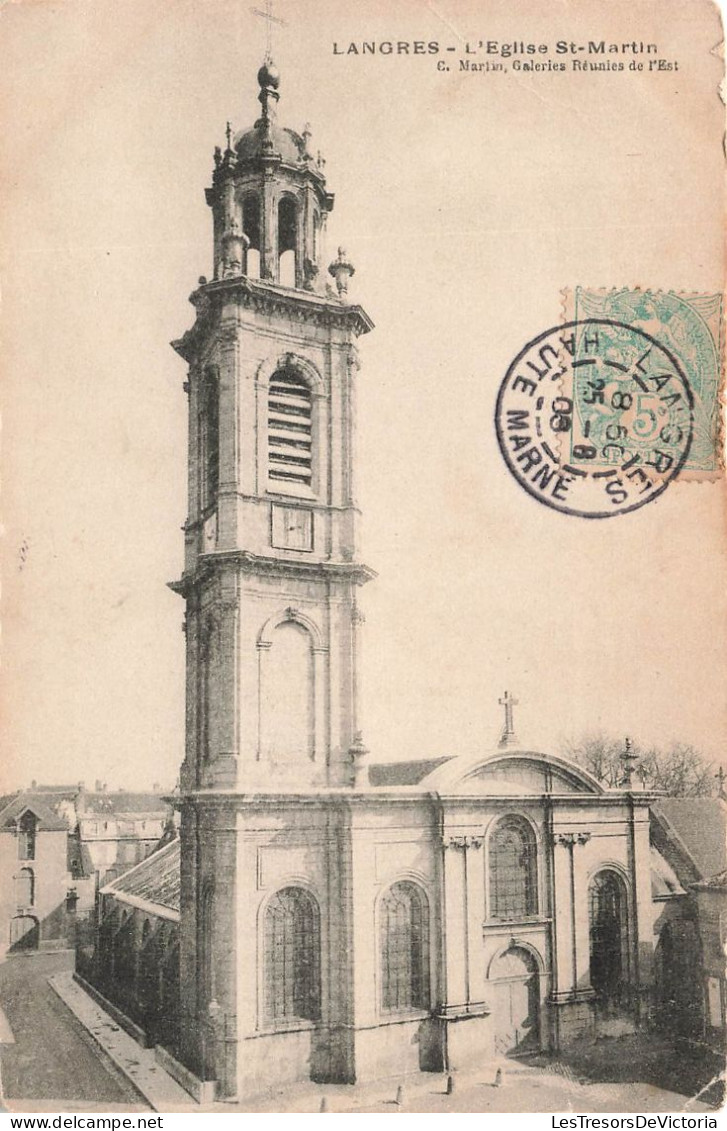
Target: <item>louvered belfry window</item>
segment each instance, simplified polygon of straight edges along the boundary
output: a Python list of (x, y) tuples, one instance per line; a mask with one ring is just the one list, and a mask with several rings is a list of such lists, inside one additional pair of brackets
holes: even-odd
[(294, 370), (280, 370), (271, 378), (268, 399), (268, 477), (271, 488), (285, 492), (286, 486), (310, 487), (312, 482), (312, 400), (310, 388), (305, 380)]

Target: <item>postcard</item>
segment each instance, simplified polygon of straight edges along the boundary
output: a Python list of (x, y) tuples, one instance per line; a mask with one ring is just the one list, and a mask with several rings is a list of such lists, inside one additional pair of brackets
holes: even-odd
[(2, 7), (3, 741), (0, 799), (0, 1067), (3, 1101), (10, 1111), (257, 1112), (685, 1113), (715, 1128), (724, 1065), (727, 911), (727, 643), (724, 441), (724, 64), (720, 13), (708, 0), (436, 1), (252, 0), (250, 6), (226, 0), (25, 0)]

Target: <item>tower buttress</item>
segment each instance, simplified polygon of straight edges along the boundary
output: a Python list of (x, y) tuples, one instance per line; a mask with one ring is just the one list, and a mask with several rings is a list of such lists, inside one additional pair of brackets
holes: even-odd
[(211, 186), (205, 193), (214, 220), (213, 278), (202, 279), (190, 299), (197, 312), (194, 326), (172, 345), (189, 365), (189, 491), (183, 576), (171, 585), (186, 601), (187, 700), (183, 791), (294, 788), (352, 785), (360, 743), (357, 701), (357, 588), (374, 574), (359, 561), (352, 447), (355, 428), (356, 338), (373, 327), (362, 307), (348, 302), (348, 281), (354, 270), (342, 248), (329, 269), (336, 286), (326, 285), (320, 266), (325, 221), (335, 199), (326, 187), (322, 158), (312, 156), (310, 127), (300, 135), (276, 124), (280, 76), (270, 60), (258, 72), (260, 115), (252, 128), (233, 136), (228, 123), (226, 148), (216, 150)]

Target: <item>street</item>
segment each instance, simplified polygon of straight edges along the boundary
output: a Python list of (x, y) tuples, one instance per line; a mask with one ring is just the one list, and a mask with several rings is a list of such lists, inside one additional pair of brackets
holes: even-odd
[(12, 1108), (12, 1101), (42, 1101), (44, 1107), (55, 1101), (66, 1111), (71, 1101), (75, 1109), (88, 1110), (90, 1105), (128, 1105), (142, 1111), (146, 1106), (129, 1083), (102, 1062), (93, 1041), (47, 984), (50, 975), (73, 967), (73, 953), (65, 952), (11, 956), (0, 964), (0, 1004), (12, 1029), (14, 1043), (2, 1046), (0, 1067), (6, 1104)]

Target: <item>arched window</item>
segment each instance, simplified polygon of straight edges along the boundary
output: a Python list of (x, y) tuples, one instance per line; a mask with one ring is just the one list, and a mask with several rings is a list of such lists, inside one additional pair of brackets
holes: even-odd
[(514, 920), (537, 914), (538, 907), (537, 890), (537, 851), (535, 837), (529, 824), (519, 817), (505, 817), (498, 823), (490, 839), (489, 848), (490, 892), (490, 918), (500, 920)]
[(260, 277), (260, 253), (261, 239), (260, 206), (259, 198), (254, 194), (247, 194), (243, 200), (243, 230), (249, 241), (247, 252), (247, 277), (256, 279)]
[(34, 906), (35, 886), (35, 877), (32, 869), (24, 866), (15, 877), (16, 895), (16, 902), (18, 907), (25, 908)]
[(312, 399), (310, 387), (300, 374), (293, 370), (278, 370), (270, 380), (268, 399), (268, 476), (270, 489), (284, 492), (288, 487), (303, 486), (310, 487), (312, 482)]
[(315, 1021), (319, 1019), (321, 1010), (320, 963), (320, 916), (316, 901), (306, 890), (295, 887), (289, 887), (277, 892), (266, 909), (264, 924), (264, 979), (266, 1020), (272, 1023), (300, 1020)]
[(278, 208), (278, 253), (279, 257), (278, 272), (279, 281), (283, 286), (295, 287), (296, 283), (297, 208), (295, 200), (286, 196), (280, 200)]
[(19, 819), (18, 824), (18, 859), (23, 860), (35, 860), (36, 850), (37, 817), (30, 810), (26, 810)]
[(272, 635), (272, 644), (266, 657), (260, 697), (262, 751), (265, 757), (277, 765), (300, 765), (314, 756), (315, 707), (314, 702), (315, 689), (311, 635), (304, 627), (293, 621), (285, 621), (276, 627)]
[(605, 1003), (614, 1003), (620, 999), (628, 984), (628, 916), (626, 887), (622, 878), (614, 870), (603, 870), (594, 877), (589, 888), (590, 973), (591, 985)]
[(206, 510), (216, 505), (219, 485), (219, 376), (217, 368), (211, 365), (205, 371), (201, 387), (201, 466), (202, 470), (201, 497), (202, 510)]
[(429, 980), (429, 916), (427, 899), (421, 888), (409, 881), (394, 883), (381, 900), (380, 920), (381, 966), (381, 1002), (383, 1011), (402, 1011), (428, 1008), (430, 995)]

